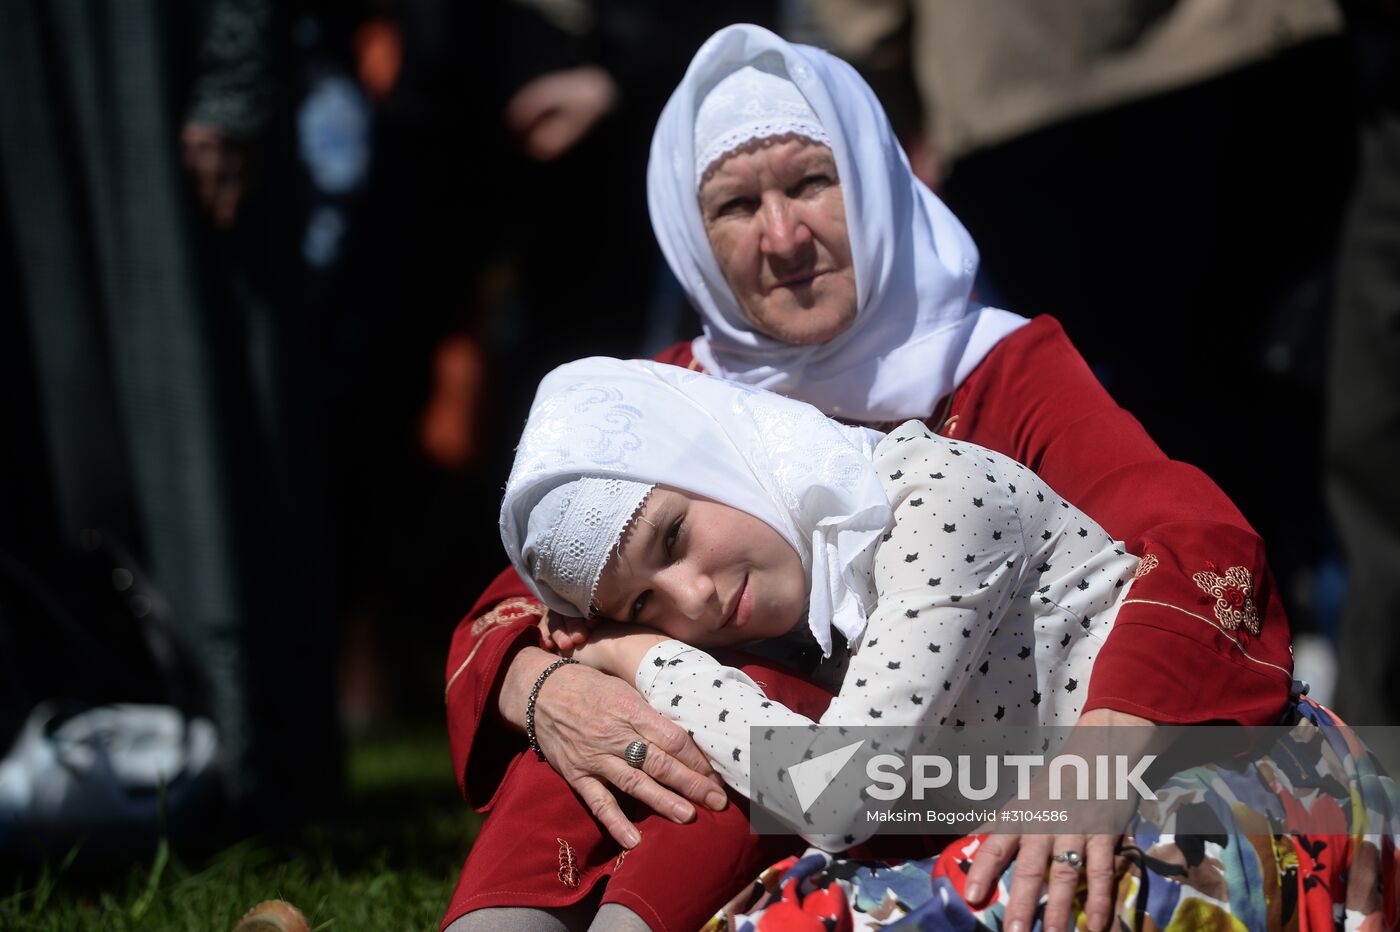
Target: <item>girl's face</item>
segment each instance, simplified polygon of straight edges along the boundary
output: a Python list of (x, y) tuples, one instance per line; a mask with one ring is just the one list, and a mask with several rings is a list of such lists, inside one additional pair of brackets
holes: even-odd
[(807, 580), (798, 554), (780, 534), (760, 519), (717, 501), (657, 485), (623, 538), (600, 578), (594, 601), (597, 615), (620, 622), (641, 624), (698, 647), (718, 647), (783, 636), (803, 618), (807, 605)]

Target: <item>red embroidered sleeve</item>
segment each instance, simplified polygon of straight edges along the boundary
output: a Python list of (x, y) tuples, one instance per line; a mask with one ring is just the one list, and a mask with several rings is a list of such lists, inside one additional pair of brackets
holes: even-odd
[(508, 568), (495, 579), (456, 629), (449, 649), (445, 698), (450, 750), (455, 775), (465, 797), (480, 809), (490, 805), (511, 758), (526, 746), (523, 737), (502, 723), (492, 707), (505, 670), (520, 647), (538, 643), (537, 624), (546, 609), (532, 597), (515, 571)]
[(1163, 722), (1229, 721), (1252, 724), (1273, 723), (1285, 705), (1291, 683), (1290, 635), (1260, 538), (1221, 490), (1199, 469), (1167, 458), (1130, 414), (1117, 406), (1095, 378), (1053, 317), (1039, 317), (1003, 340), (958, 389), (939, 432), (991, 447), (1026, 464), (1144, 559), (1108, 641), (1096, 660), (1085, 709), (1107, 707)]

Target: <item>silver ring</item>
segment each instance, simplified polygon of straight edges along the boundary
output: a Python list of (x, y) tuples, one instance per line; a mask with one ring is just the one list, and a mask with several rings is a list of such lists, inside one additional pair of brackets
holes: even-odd
[(632, 767), (636, 769), (642, 769), (648, 750), (648, 746), (646, 742), (641, 740), (637, 740), (630, 743), (627, 747), (623, 755), (623, 759)]
[(1064, 863), (1076, 870), (1081, 870), (1084, 866), (1084, 859), (1077, 851), (1069, 850), (1054, 856), (1053, 860), (1057, 862)]

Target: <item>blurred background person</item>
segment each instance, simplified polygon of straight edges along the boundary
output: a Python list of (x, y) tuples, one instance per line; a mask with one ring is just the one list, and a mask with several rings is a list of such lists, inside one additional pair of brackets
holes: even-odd
[(484, 271), (500, 254), (481, 218), (497, 214), (496, 183), (510, 162), (492, 90), (501, 52), (494, 47), (498, 3), (473, 4), (471, 9), (435, 0), (357, 3), (315, 2), (292, 26), (303, 64), (299, 152), (310, 184), (302, 248), (325, 374), (322, 384), (337, 616), (344, 627), (340, 703), (343, 720), (353, 733), (426, 718), (436, 703), (422, 673), (437, 666), (437, 625), (449, 624), (470, 584), (479, 541), (460, 528), (486, 521), (487, 478), (480, 470), (482, 436), (477, 420), (487, 404), (482, 346), (477, 340), (490, 298), (481, 291)]
[(86, 653), (45, 641), (39, 626), (17, 625), (11, 660), (24, 676), (17, 703), (71, 694), (93, 702), (154, 697), (212, 717), (219, 731), (221, 783), (240, 830), (290, 825), (337, 796), (339, 761), (331, 659), (336, 638), (327, 599), (310, 322), (285, 291), (295, 274), (295, 243), (287, 240), (286, 32), (277, 5), (263, 0), (17, 1), (0, 7), (0, 220), (6, 398), (3, 545), (11, 575), (54, 595), (53, 616), (73, 608), (80, 634), (102, 646), (111, 617), (85, 611), (100, 587), (134, 625), (161, 628), (192, 665), (198, 685), (188, 694), (155, 696), (142, 666), (102, 647)]
[(1400, 469), (1400, 45), (1400, 7), (1368, 0), (1349, 6), (1360, 99), (1361, 150), (1357, 183), (1341, 239), (1331, 333), (1326, 460), (1329, 501), (1346, 556), (1350, 581), (1339, 627), (1342, 666), (1346, 673), (1339, 683), (1338, 702), (1341, 712), (1356, 722), (1400, 723), (1400, 696), (1395, 687), (1400, 671), (1400, 635), (1395, 627), (1400, 608), (1400, 498), (1394, 479)]
[[(644, 180), (648, 143), (658, 113), (695, 47), (717, 28), (737, 19), (772, 23), (777, 7), (772, 1), (653, 4), (644, 0), (501, 0), (464, 7), (439, 0), (405, 0), (368, 6), (351, 42), (364, 88), (373, 30), (388, 28), (396, 37), (401, 65), (373, 100), (372, 158), (364, 190), (349, 210), (343, 253), (326, 279), (331, 416), (342, 609), (348, 620), (342, 705), (355, 728), (386, 721), (408, 709), (438, 711), (442, 638), (499, 568), (499, 547), (490, 533), (513, 442), (539, 377), (560, 363), (591, 354), (631, 356), (656, 351), (698, 327), (662, 263), (647, 221)], [(343, 15), (343, 7), (326, 6), (322, 15)]]
[(505, 360), (525, 390), (509, 400), (510, 430), (523, 421), (537, 379), (562, 361), (604, 352), (624, 356), (649, 355), (694, 332), (699, 325), (662, 263), (647, 220), (644, 178), (651, 134), (669, 92), (679, 80), (695, 48), (714, 31), (731, 22), (748, 21), (771, 27), (777, 14), (776, 0), (656, 3), (645, 0), (516, 0), (506, 5), (505, 37), (514, 54), (506, 61), (503, 80), (510, 92), (503, 112), (505, 124), (527, 159), (510, 197), (518, 253), (519, 301), (514, 326), (526, 326), (532, 338), (505, 347)]

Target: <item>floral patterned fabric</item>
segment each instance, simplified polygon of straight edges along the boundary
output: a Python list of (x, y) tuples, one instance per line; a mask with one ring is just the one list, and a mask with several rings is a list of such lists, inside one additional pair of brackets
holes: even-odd
[[(1395, 850), (1400, 837), (1400, 793), (1353, 731), (1322, 707), (1304, 698), (1293, 710), (1291, 733), (1262, 758), (1234, 769), (1214, 764), (1190, 768), (1172, 776), (1155, 800), (1143, 803), (1118, 845), (1128, 867), (1118, 878), (1115, 908), (1116, 928), (1139, 930), (1357, 930), (1369, 932), (1395, 928), (1400, 916), (1400, 867)], [(1007, 867), (991, 901), (973, 910), (961, 896), (965, 877), (983, 837), (972, 835), (951, 845), (936, 858), (894, 864), (848, 861), (815, 850), (777, 863), (706, 925), (703, 932), (864, 932), (876, 929), (1001, 930), (1014, 864)], [(1176, 817), (1190, 808), (1194, 826), (1207, 809), (1218, 824), (1218, 832), (1174, 836)], [(1039, 917), (1029, 932), (1040, 932)], [(1297, 761), (1320, 762), (1299, 768)]]

